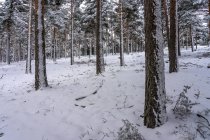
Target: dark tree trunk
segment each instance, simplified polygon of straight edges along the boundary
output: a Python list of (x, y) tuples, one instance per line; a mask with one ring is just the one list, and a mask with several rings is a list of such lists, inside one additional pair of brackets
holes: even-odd
[(46, 71), (46, 65), (45, 48), (45, 36), (44, 19), (44, 0), (35, 0), (35, 89), (37, 90), (44, 87), (47, 87), (48, 85)]
[(171, 0), (170, 3), (170, 36), (169, 53), (169, 73), (176, 72), (178, 72), (178, 53), (177, 55), (178, 51), (178, 46), (177, 42), (178, 44), (177, 29), (177, 3), (176, 5), (177, 1), (175, 0)]
[(31, 40), (32, 26), (32, 0), (29, 0), (29, 15), (28, 30), (28, 39), (27, 52), (26, 67), (26, 74), (31, 73), (31, 44), (32, 46)]
[(167, 44), (168, 46), (167, 47), (171, 46), (169, 45), (170, 37), (170, 32), (169, 25), (168, 21), (169, 23), (168, 14), (168, 10), (166, 0), (162, 0), (163, 4), (162, 2), (164, 16), (165, 18), (166, 34), (167, 34)]
[(166, 120), (166, 108), (165, 104), (166, 100), (165, 85), (164, 66), (163, 53), (163, 37), (162, 32), (161, 13), (159, 12), (161, 9), (161, 0), (144, 0), (145, 8), (144, 6), (145, 18), (145, 54), (146, 58), (145, 60), (146, 68), (145, 73), (146, 71), (145, 92), (145, 96), (144, 117), (144, 125), (149, 128), (154, 128), (159, 126), (163, 124)]
[(120, 12), (120, 66), (124, 66), (124, 52), (123, 37), (123, 19), (122, 15), (123, 17), (122, 4), (122, 0), (119, 0)]
[(179, 25), (177, 27), (178, 31), (177, 35), (178, 35), (177, 39), (178, 38), (177, 40), (178, 44), (178, 56), (181, 56), (181, 52), (180, 43), (180, 32)]
[(71, 56), (70, 54), (71, 60), (71, 65), (75, 64), (74, 63), (74, 0), (71, 0)]
[(192, 25), (190, 25), (190, 42), (192, 53), (194, 50), (193, 35), (192, 26)]
[(57, 55), (57, 53), (56, 49), (57, 51), (56, 40), (56, 35), (57, 31), (56, 27), (53, 27), (53, 38), (52, 43), (53, 41), (52, 46), (52, 56), (54, 64), (56, 61)]
[[(208, 41), (209, 39), (208, 43), (209, 47), (210, 47), (210, 18), (208, 22), (209, 34), (209, 38)], [(210, 0), (209, 0), (208, 4), (209, 14), (209, 18), (210, 16)]]
[(96, 2), (97, 6), (96, 21), (96, 74), (100, 74), (105, 71), (104, 65), (103, 54), (102, 38), (101, 33), (101, 12), (102, 4), (101, 0), (97, 0)]

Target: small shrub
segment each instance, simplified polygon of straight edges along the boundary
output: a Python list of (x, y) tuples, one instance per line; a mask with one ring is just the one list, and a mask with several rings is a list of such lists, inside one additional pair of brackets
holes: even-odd
[(118, 133), (118, 139), (116, 140), (145, 140), (141, 134), (139, 133), (137, 128), (131, 123), (127, 120), (123, 120), (124, 126), (120, 128), (120, 129)]
[(184, 88), (182, 92), (181, 92), (174, 108), (173, 111), (176, 116), (176, 117), (180, 117), (182, 118), (187, 115), (191, 113), (191, 109), (193, 104), (192, 104), (190, 99), (189, 101), (189, 99), (186, 95), (186, 94), (188, 90), (189, 89), (192, 87), (188, 86), (184, 86)]

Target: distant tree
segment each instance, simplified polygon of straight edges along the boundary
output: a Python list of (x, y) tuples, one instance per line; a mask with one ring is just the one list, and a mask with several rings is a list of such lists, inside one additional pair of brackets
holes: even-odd
[(14, 10), (14, 6), (15, 2), (14, 0), (6, 0), (5, 3), (6, 8), (7, 6), (6, 10), (7, 9), (5, 17), (6, 17), (4, 20), (4, 24), (6, 28), (7, 36), (7, 43), (6, 47), (7, 45), (6, 54), (6, 60), (7, 64), (10, 64), (11, 60), (10, 57), (11, 45), (10, 40), (11, 42), (11, 28), (13, 23), (14, 23), (12, 19), (13, 14)]
[(162, 33), (161, 12), (161, 0), (144, 0), (144, 5), (145, 5), (144, 9), (145, 23), (145, 62), (146, 66), (145, 73), (146, 77), (145, 84), (145, 96), (144, 117), (144, 125), (149, 128), (154, 128), (159, 126), (163, 124), (166, 120), (166, 103), (165, 82), (164, 66), (163, 53), (163, 37)]

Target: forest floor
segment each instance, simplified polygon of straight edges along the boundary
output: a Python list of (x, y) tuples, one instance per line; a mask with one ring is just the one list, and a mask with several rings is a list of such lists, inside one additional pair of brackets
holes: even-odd
[(167, 50), (165, 50), (165, 70), (167, 101), (167, 112), (168, 120), (163, 126), (153, 129), (148, 129), (143, 125), (144, 101), (145, 62), (144, 53), (132, 53), (125, 56), (125, 60), (126, 66), (122, 67), (119, 66), (119, 55), (111, 55), (105, 56), (106, 68), (106, 72), (98, 76), (95, 73), (95, 57), (87, 57), (75, 58), (75, 64), (71, 67), (69, 59), (58, 59), (56, 64), (51, 60), (47, 60), (47, 76), (50, 87), (42, 89), (38, 91), (34, 91), (34, 74), (29, 75), (25, 74), (25, 62), (12, 63), (12, 65), (0, 64), (0, 140), (116, 140), (121, 127), (125, 128), (124, 123), (128, 120), (132, 126), (136, 128), (146, 140), (180, 140), (194, 140), (210, 139), (210, 68), (207, 68), (210, 62), (210, 48), (199, 46), (197, 51), (193, 52), (190, 50), (182, 50), (182, 55), (179, 60), (180, 65), (180, 69), (178, 73), (169, 74), (168, 69), (168, 61)]

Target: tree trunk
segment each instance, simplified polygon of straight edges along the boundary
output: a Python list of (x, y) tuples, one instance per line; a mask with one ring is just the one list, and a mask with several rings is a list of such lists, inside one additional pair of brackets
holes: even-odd
[(56, 47), (57, 49), (56, 42), (56, 35), (57, 31), (56, 27), (53, 27), (53, 33), (52, 46), (52, 54), (53, 62), (56, 63), (57, 52), (56, 49), (57, 51)]
[(176, 72), (178, 72), (178, 46), (177, 42), (178, 44), (177, 28), (177, 1), (175, 0), (171, 0), (170, 3), (170, 36), (169, 57), (169, 73)]
[(31, 34), (32, 20), (32, 0), (30, 0), (29, 3), (29, 8), (30, 8), (29, 12), (29, 16), (28, 29), (28, 39), (27, 54), (26, 69), (26, 74), (31, 73)]
[(10, 47), (10, 36), (11, 38), (10, 32), (10, 28), (11, 27), (7, 26), (7, 43), (6, 56), (6, 61), (9, 66), (11, 60), (10, 59), (10, 50), (11, 52)]
[(122, 9), (123, 3), (122, 5), (122, 0), (119, 0), (120, 4), (119, 2), (120, 10), (120, 66), (124, 66), (124, 52), (123, 37), (123, 13)]
[(194, 50), (194, 45), (193, 36), (192, 25), (190, 23), (190, 42), (192, 53)]
[(146, 68), (145, 72), (146, 77), (145, 86), (145, 96), (144, 117), (144, 125), (149, 128), (154, 128), (159, 126), (163, 124), (166, 120), (166, 106), (165, 79), (164, 70), (163, 49), (163, 37), (162, 33), (161, 12), (161, 0), (144, 0), (145, 8), (144, 7), (145, 19), (145, 54), (146, 58), (145, 60)]
[(74, 43), (74, 0), (71, 0), (71, 65), (75, 64), (74, 63), (74, 45), (73, 47)]
[(96, 1), (97, 5), (96, 21), (96, 74), (100, 74), (105, 71), (104, 63), (103, 52), (102, 40), (101, 31), (101, 14), (102, 4), (101, 0), (98, 0)]
[(209, 15), (208, 20), (209, 35), (209, 39), (208, 44), (210, 48), (210, 0), (208, 2)]
[(170, 32), (169, 25), (168, 21), (169, 23), (168, 14), (168, 10), (166, 0), (162, 0), (163, 4), (162, 3), (163, 7), (163, 12), (164, 10), (163, 14), (164, 12), (165, 22), (166, 29), (167, 39), (167, 43), (169, 44), (167, 44), (169, 48), (170, 44), (169, 46), (170, 36)]
[(48, 85), (46, 71), (46, 65), (45, 48), (45, 36), (44, 19), (44, 0), (35, 0), (35, 89), (37, 90), (44, 87), (47, 87)]
[[(178, 40), (177, 38), (178, 46), (178, 56), (181, 56), (181, 52), (180, 43), (180, 33), (179, 24), (177, 27), (178, 32), (177, 35)], [(178, 22), (177, 21), (177, 23), (178, 23)]]

